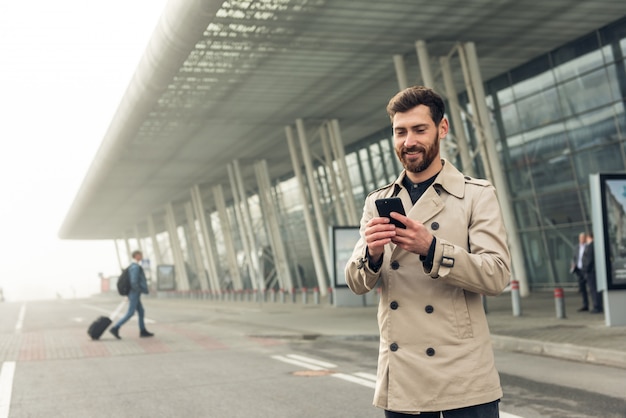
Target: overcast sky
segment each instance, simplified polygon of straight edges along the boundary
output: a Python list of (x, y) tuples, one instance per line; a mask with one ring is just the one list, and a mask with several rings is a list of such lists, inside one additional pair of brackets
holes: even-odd
[(61, 297), (82, 297), (99, 291), (99, 272), (109, 275), (118, 273), (119, 269), (113, 241), (60, 241), (57, 234), (78, 190), (165, 6), (167, 0), (109, 0), (105, 2), (93, 2), (81, 0), (0, 0), (0, 184), (2, 196), (0, 203), (0, 285), (7, 300), (22, 300)]

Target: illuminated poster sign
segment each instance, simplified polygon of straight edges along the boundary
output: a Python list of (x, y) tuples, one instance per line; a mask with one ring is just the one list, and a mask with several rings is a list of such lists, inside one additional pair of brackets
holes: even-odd
[(352, 254), (354, 248), (360, 237), (359, 231), (359, 227), (351, 226), (333, 226), (331, 229), (331, 250), (333, 265), (333, 284), (335, 288), (348, 287), (345, 278), (345, 267)]
[[(626, 289), (626, 174), (599, 174), (596, 178), (599, 183), (602, 223), (602, 236), (596, 236), (596, 241), (602, 238), (604, 245), (604, 256), (606, 264), (606, 290), (621, 289)], [(600, 255), (596, 250), (596, 257)]]

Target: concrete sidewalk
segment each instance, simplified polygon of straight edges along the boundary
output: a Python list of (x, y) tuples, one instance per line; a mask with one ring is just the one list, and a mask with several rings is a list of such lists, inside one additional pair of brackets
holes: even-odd
[(507, 293), (487, 299), (488, 320), (495, 348), (556, 357), (565, 359), (626, 368), (626, 327), (606, 327), (604, 315), (576, 311), (581, 305), (581, 296), (575, 292), (565, 292), (565, 319), (557, 318), (555, 301), (553, 292), (534, 292), (529, 296), (521, 299), (521, 316), (513, 316), (511, 295)]
[[(564, 301), (566, 318), (557, 318), (556, 307), (553, 291), (536, 291), (529, 296), (521, 299), (521, 316), (513, 316), (511, 294), (507, 292), (497, 297), (488, 297), (486, 302), (487, 316), (491, 331), (494, 348), (617, 367), (626, 369), (626, 327), (606, 327), (603, 314), (576, 311), (581, 306), (580, 295), (572, 291), (566, 291)], [(239, 321), (275, 329), (277, 333), (286, 336), (308, 338), (322, 337), (378, 340), (378, 330), (376, 320), (377, 306), (355, 307), (334, 307), (326, 299), (315, 305), (310, 297), (306, 305), (297, 297), (295, 304), (291, 300), (260, 302), (236, 300), (227, 301), (179, 298), (170, 299), (155, 299), (154, 303), (193, 303), (206, 309), (235, 313)]]

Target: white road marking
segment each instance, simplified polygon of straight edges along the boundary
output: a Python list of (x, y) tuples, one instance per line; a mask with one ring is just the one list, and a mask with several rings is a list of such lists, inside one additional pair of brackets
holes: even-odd
[(23, 324), (25, 316), (26, 305), (22, 303), (18, 317), (18, 320), (16, 324), (15, 329), (17, 333), (20, 333), (23, 327)]
[(368, 380), (352, 375), (340, 373), (335, 373), (330, 376), (334, 377), (364, 386), (374, 389), (376, 385), (375, 381)]
[(362, 372), (358, 372), (353, 374), (361, 378), (368, 379), (376, 382), (377, 376), (374, 374)]
[[(290, 364), (316, 371), (326, 370), (338, 367), (337, 365), (320, 360), (312, 359), (311, 358), (295, 354), (289, 354), (286, 356), (275, 355), (270, 358)], [(377, 376), (375, 374), (363, 372), (356, 372), (352, 374), (338, 373), (329, 374), (330, 376), (361, 385), (370, 388), (375, 389)], [(523, 417), (500, 411), (499, 414), (501, 418), (523, 418)]]
[(295, 365), (311, 370), (326, 370), (325, 368), (293, 359), (287, 357), (276, 355), (277, 356), (272, 356), (273, 359), (281, 361), (287, 363)]
[(7, 362), (4, 362), (0, 371), (0, 418), (6, 418), (9, 416), (9, 412), (12, 392), (13, 378), (15, 370), (16, 363), (11, 361)]
[(338, 366), (337, 365), (330, 363), (314, 359), (313, 359), (295, 354), (290, 354), (286, 357), (293, 359), (305, 362), (326, 368), (335, 368)]

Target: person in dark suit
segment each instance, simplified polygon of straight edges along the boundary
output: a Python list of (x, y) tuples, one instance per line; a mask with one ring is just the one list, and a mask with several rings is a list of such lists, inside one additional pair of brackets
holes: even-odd
[(582, 260), (582, 271), (585, 281), (586, 282), (593, 307), (590, 313), (600, 313), (603, 311), (602, 306), (601, 294), (597, 291), (597, 287), (595, 269), (593, 238), (593, 234), (591, 233), (586, 236), (586, 242)]
[(587, 287), (585, 276), (583, 273), (583, 257), (586, 244), (586, 233), (582, 232), (578, 235), (578, 244), (575, 248), (573, 254), (570, 272), (576, 276), (578, 283), (582, 299), (582, 306), (577, 310), (580, 312), (589, 310)]

